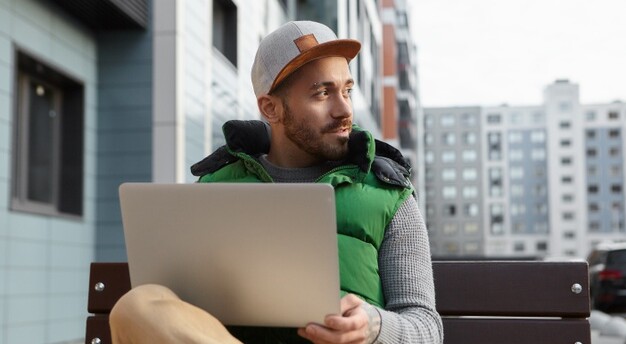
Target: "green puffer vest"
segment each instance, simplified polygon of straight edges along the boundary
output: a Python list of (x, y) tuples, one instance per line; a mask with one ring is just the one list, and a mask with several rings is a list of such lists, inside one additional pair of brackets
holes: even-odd
[[(386, 228), (398, 209), (413, 192), (412, 186), (408, 179), (410, 174), (408, 165), (396, 149), (382, 142), (374, 140), (371, 135), (355, 126), (349, 142), (349, 157), (346, 163), (321, 176), (316, 182), (331, 184), (335, 190), (340, 270), (340, 278), (342, 294), (353, 293), (371, 304), (381, 307), (385, 305), (378, 268), (378, 251), (382, 242)], [(254, 156), (269, 151), (268, 129), (264, 123), (259, 121), (229, 121), (222, 127), (228, 144), (192, 167), (192, 173), (200, 177), (198, 182), (274, 182)]]

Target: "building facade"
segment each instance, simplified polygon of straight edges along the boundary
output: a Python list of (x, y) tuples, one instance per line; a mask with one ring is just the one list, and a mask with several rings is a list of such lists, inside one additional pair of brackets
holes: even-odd
[[(558, 80), (545, 88), (543, 104), (536, 106), (507, 106), (463, 108), (425, 108), (426, 207), (433, 254), (437, 256), (462, 256), (571, 257), (584, 258), (592, 247), (600, 242), (626, 239), (623, 221), (624, 212), (623, 131), (626, 113), (626, 104), (618, 101), (608, 104), (579, 104), (579, 86), (566, 80)], [(468, 182), (462, 170), (466, 167), (454, 159), (471, 148), (467, 140), (455, 138), (466, 134), (456, 132), (455, 124), (471, 114), (473, 110), (480, 120), (473, 135), (477, 135), (478, 151), (475, 166), (480, 183), (475, 201), (479, 210), (479, 235), (475, 238), (462, 237), (460, 230), (451, 228), (449, 222), (469, 223), (465, 213), (457, 213), (456, 208), (469, 201), (474, 193), (467, 193)], [(473, 127), (466, 124), (459, 127), (466, 131)], [(456, 211), (451, 212), (453, 202)]]

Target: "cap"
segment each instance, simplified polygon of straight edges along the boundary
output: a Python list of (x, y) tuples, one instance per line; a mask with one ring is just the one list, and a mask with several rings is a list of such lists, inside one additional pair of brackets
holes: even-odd
[(286, 78), (299, 68), (307, 63), (320, 58), (335, 56), (345, 57), (349, 61), (357, 55), (361, 46), (359, 41), (352, 39), (338, 39), (335, 33), (328, 27), (320, 23), (309, 21), (292, 21), (283, 25), (265, 37), (260, 43), (252, 68), (251, 76), (254, 92), (257, 97), (271, 92)]

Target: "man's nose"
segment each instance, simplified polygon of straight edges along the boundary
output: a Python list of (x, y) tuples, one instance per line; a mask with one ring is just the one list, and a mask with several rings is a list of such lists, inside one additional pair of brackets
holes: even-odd
[(334, 118), (344, 118), (352, 116), (352, 105), (350, 97), (346, 97), (340, 94), (335, 97), (335, 101), (333, 105), (331, 116)]

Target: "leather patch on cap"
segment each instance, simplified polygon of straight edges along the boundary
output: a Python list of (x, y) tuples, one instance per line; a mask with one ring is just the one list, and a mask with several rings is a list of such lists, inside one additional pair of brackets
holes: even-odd
[(300, 37), (294, 40), (294, 42), (298, 48), (300, 52), (302, 52), (308, 50), (313, 47), (319, 44), (317, 40), (314, 35), (315, 34), (309, 34)]

